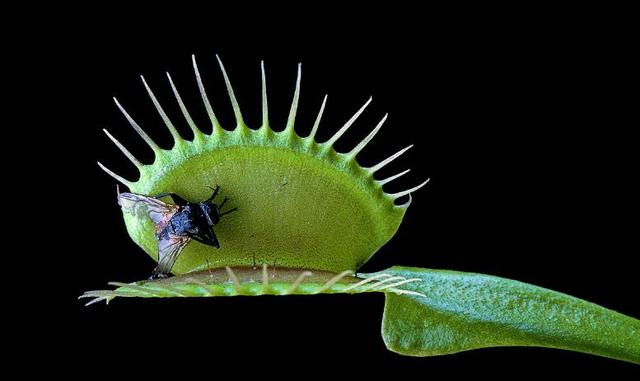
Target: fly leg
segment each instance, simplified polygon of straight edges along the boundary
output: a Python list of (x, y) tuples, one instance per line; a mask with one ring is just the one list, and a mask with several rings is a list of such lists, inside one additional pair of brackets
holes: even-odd
[(225, 197), (221, 204), (218, 207), (217, 205), (217, 209), (220, 215), (221, 216), (225, 215), (237, 210), (237, 208), (233, 208), (225, 212), (221, 212), (221, 210), (226, 202), (229, 200), (227, 199), (229, 198)]
[(213, 190), (213, 192), (211, 196), (205, 201), (207, 204), (212, 202), (215, 198), (217, 195), (219, 190), (219, 186), (217, 184), (215, 188), (209, 187), (209, 188)]
[(163, 197), (169, 196), (172, 198), (176, 205), (181, 206), (186, 206), (189, 202), (185, 200), (181, 197), (178, 195), (174, 193), (160, 193), (160, 194), (153, 196), (152, 197), (156, 199), (159, 199)]
[(233, 208), (225, 212), (221, 213), (220, 212), (220, 216), (223, 216), (231, 213), (238, 210), (238, 208), (236, 207), (234, 208)]

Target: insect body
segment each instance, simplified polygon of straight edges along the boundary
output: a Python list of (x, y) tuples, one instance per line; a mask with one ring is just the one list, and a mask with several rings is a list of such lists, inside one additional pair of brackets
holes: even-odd
[[(158, 266), (154, 269), (150, 279), (163, 278), (168, 276), (174, 263), (181, 252), (192, 239), (207, 245), (219, 248), (219, 243), (212, 227), (219, 222), (221, 217), (238, 209), (236, 207), (225, 212), (220, 211), (228, 199), (226, 197), (219, 206), (213, 203), (220, 186), (215, 187), (211, 196), (205, 201), (193, 203), (187, 201), (175, 193), (164, 193), (154, 196), (147, 196), (126, 192), (118, 193), (118, 202), (123, 210), (139, 216), (147, 215), (153, 221), (156, 227), (156, 236), (158, 240)], [(169, 204), (159, 200), (164, 197), (171, 197), (176, 204)]]

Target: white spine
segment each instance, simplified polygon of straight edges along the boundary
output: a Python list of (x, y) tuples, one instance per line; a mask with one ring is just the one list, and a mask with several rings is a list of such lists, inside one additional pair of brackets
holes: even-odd
[(192, 62), (195, 75), (199, 90), (208, 115), (212, 125), (214, 131), (220, 129), (220, 125), (217, 119), (210, 103), (204, 87), (200, 73), (196, 62), (195, 55), (192, 55)]
[(144, 77), (141, 75), (140, 77), (146, 90), (154, 105), (157, 111), (163, 120), (164, 123), (170, 132), (174, 139), (174, 142), (177, 143), (182, 140), (182, 139), (175, 127), (170, 120), (147, 83)]
[(364, 105), (344, 124), (326, 143), (327, 147), (331, 147), (348, 129), (357, 119), (361, 115), (372, 100), (371, 96)]
[(245, 126), (239, 105), (227, 74), (223, 64), (221, 60), (217, 54), (216, 56), (217, 60), (225, 81), (225, 85), (227, 89), (230, 100), (232, 104), (237, 126)]
[(374, 129), (347, 155), (352, 156), (350, 157), (355, 158), (360, 151), (373, 139), (380, 129), (385, 122), (389, 114), (385, 114), (384, 116)]
[(298, 105), (300, 92), (301, 74), (301, 65), (299, 62), (298, 66), (296, 84), (293, 98), (285, 130), (290, 133), (294, 131), (295, 118), (296, 116)]
[(134, 129), (156, 154), (160, 153), (161, 149), (133, 119), (126, 111), (121, 105), (115, 97), (113, 99), (115, 103), (121, 112), (125, 117)]

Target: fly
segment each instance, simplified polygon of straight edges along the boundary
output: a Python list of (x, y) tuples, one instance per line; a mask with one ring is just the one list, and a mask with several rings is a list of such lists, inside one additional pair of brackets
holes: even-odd
[[(219, 191), (219, 186), (215, 186), (211, 196), (205, 201), (192, 203), (173, 193), (163, 193), (153, 196), (148, 196), (118, 191), (118, 203), (124, 211), (138, 216), (146, 215), (154, 222), (156, 229), (156, 237), (158, 241), (158, 264), (149, 279), (167, 278), (175, 262), (182, 251), (192, 239), (204, 244), (218, 248), (220, 245), (213, 228), (219, 222), (221, 217), (238, 209), (235, 207), (222, 213), (222, 208), (228, 199), (226, 197), (218, 206), (213, 202)], [(170, 196), (174, 204), (165, 203), (159, 199)]]

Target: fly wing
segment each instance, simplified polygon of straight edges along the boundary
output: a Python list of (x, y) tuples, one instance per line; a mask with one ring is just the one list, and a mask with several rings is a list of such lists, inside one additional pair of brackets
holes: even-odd
[(157, 232), (160, 232), (164, 226), (170, 219), (173, 214), (178, 211), (179, 207), (175, 205), (165, 203), (155, 198), (132, 193), (122, 192), (124, 193), (118, 193), (118, 203), (125, 212), (128, 212), (132, 215), (140, 217), (148, 216), (155, 223)]
[(191, 239), (187, 236), (182, 236), (170, 234), (166, 234), (166, 238), (159, 239), (158, 244), (158, 265), (154, 271), (157, 273), (169, 274), (177, 258), (182, 251)]

